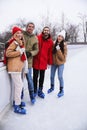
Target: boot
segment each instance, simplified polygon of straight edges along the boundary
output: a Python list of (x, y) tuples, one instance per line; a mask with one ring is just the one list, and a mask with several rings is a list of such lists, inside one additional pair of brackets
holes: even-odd
[(20, 107), (20, 105), (15, 105), (14, 108), (14, 112), (20, 114), (26, 114), (26, 109)]
[(42, 92), (43, 91), (39, 89), (38, 91), (38, 95), (39, 97), (44, 99), (45, 98), (45, 94)]
[[(22, 101), (20, 105), (20, 107), (25, 107), (26, 106), (25, 102)], [(13, 101), (13, 108), (15, 105), (15, 101)]]
[(48, 89), (47, 93), (48, 91), (48, 94), (52, 92), (54, 89), (54, 84), (53, 86), (52, 84), (50, 89)]
[(38, 93), (37, 91), (34, 91), (34, 97), (36, 97)]
[(35, 99), (34, 91), (30, 91), (30, 95), (31, 103), (34, 104), (35, 104), (36, 100)]
[(60, 97), (64, 95), (64, 91), (63, 87), (60, 87), (60, 90), (57, 96)]

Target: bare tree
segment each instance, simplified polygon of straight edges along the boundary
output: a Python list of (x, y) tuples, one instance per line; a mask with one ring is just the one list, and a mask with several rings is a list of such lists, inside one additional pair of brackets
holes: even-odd
[(46, 26), (48, 26), (50, 28), (52, 39), (55, 40), (59, 31), (61, 30), (60, 25), (59, 27), (60, 24), (55, 21), (56, 22), (52, 22), (51, 18), (50, 20), (50, 16), (49, 11), (46, 16), (41, 16), (40, 21), (40, 23), (38, 27), (37, 25), (36, 34), (37, 34), (41, 33), (43, 28)]
[(0, 36), (0, 42), (6, 43), (11, 37), (12, 36), (11, 31), (6, 31), (8, 32), (3, 32)]
[(76, 43), (78, 39), (79, 35), (79, 26), (77, 25), (70, 24), (68, 23), (66, 27), (67, 33), (67, 40), (71, 42), (75, 42)]
[(85, 14), (83, 14), (79, 13), (78, 16), (79, 17), (81, 21), (80, 24), (82, 27), (83, 32), (84, 42), (86, 42), (87, 41), (86, 37), (87, 31), (87, 15)]
[(26, 21), (23, 17), (23, 19), (16, 20), (18, 21), (9, 26), (9, 30), (11, 30), (14, 25), (19, 26), (19, 27), (24, 29), (26, 26)]
[(26, 26), (26, 24), (25, 19), (19, 19), (19, 21), (15, 23), (14, 23), (8, 27), (8, 30), (4, 32), (0, 35), (0, 42), (6, 43), (11, 37), (12, 35), (11, 30), (14, 25), (18, 26), (22, 28), (25, 28)]

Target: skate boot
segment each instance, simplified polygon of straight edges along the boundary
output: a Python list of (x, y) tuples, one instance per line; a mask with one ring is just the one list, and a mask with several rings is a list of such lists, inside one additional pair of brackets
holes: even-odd
[[(25, 107), (26, 106), (25, 102), (22, 101), (20, 105), (20, 107)], [(15, 105), (15, 101), (13, 101), (13, 108)]]
[(60, 87), (60, 90), (57, 96), (60, 97), (64, 95), (64, 92), (63, 87)]
[(39, 89), (38, 91), (38, 95), (39, 97), (44, 99), (45, 98), (45, 94), (42, 92), (43, 91)]
[(14, 108), (14, 112), (20, 114), (26, 114), (26, 109), (20, 107), (20, 105), (15, 105)]
[(36, 100), (35, 98), (34, 91), (30, 91), (30, 95), (31, 103), (34, 104), (35, 104)]
[(52, 92), (53, 90), (54, 92), (54, 85), (51, 85), (51, 86), (50, 90), (49, 88), (47, 92), (48, 94)]

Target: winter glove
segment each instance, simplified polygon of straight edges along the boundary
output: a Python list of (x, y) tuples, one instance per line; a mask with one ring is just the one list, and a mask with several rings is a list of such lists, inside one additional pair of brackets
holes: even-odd
[(32, 56), (31, 52), (26, 51), (26, 54), (27, 58), (31, 57)]
[(17, 46), (16, 51), (20, 51), (21, 56), (25, 51), (25, 48), (20, 48), (20, 46)]
[(22, 52), (25, 52), (25, 48), (21, 48)]
[(56, 48), (58, 51), (60, 49), (59, 45), (57, 45)]
[(21, 55), (25, 52), (25, 48), (22, 48), (18, 51), (20, 51)]

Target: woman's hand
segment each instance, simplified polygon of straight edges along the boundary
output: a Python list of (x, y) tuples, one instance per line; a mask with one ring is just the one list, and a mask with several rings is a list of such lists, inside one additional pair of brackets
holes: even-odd
[(58, 44), (56, 47), (57, 50), (60, 50), (60, 48)]

